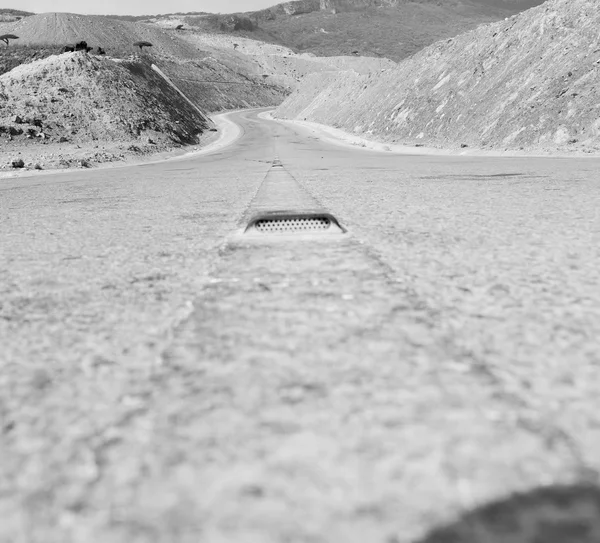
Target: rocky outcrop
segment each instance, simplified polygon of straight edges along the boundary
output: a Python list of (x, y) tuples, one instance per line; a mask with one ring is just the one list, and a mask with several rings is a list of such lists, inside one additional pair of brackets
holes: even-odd
[(442, 146), (458, 146), (462, 143), (474, 147), (512, 149), (537, 149), (576, 148), (590, 152), (600, 152), (600, 43), (597, 30), (600, 26), (600, 13), (595, 0), (550, 0), (543, 5), (497, 23), (482, 26), (473, 31), (433, 45), (399, 64), (397, 68), (364, 75), (349, 71), (339, 74), (311, 75), (278, 110), (277, 116), (315, 121), (384, 141), (403, 141)]

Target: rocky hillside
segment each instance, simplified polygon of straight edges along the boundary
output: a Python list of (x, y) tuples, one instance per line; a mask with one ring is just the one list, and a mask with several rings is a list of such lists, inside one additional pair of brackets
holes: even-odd
[(249, 36), (262, 40), (280, 44), (300, 52), (309, 52), (322, 56), (333, 56), (357, 54), (365, 56), (383, 56), (397, 61), (405, 58), (440, 39), (449, 38), (482, 24), (500, 20), (529, 7), (540, 4), (542, 0), (355, 0), (299, 0), (280, 4), (267, 9), (239, 14), (186, 18), (186, 23), (207, 30), (217, 30)]
[(543, 150), (576, 149), (587, 152), (600, 152), (600, 13), (596, 0), (550, 0), (544, 4), (503, 21), (483, 26), (455, 38), (436, 43), (390, 70), (364, 75), (348, 71), (342, 73), (310, 76), (302, 85), (278, 110), (278, 117), (304, 119), (330, 125), (387, 142), (408, 142), (441, 146), (466, 146), (486, 148)]
[(183, 144), (196, 143), (200, 134), (209, 127), (206, 118), (186, 101), (145, 62), (116, 61), (79, 52), (61, 54), (19, 66), (0, 77), (0, 133), (12, 140), (71, 141), (82, 143), (93, 141), (128, 141), (143, 138), (154, 141), (158, 145), (172, 143)]

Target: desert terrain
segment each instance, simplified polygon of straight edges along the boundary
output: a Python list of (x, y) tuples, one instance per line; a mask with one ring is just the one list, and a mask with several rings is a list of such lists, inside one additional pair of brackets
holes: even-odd
[(600, 346), (599, 99), (600, 17), (592, 0), (414, 0), (297, 0), (257, 12), (224, 14), (190, 13), (116, 17), (0, 10), (0, 153), (0, 543), (600, 543)]
[[(301, 90), (279, 110), (278, 117), (299, 117), (294, 110), (329, 83), (351, 98), (346, 104), (356, 104), (362, 93), (358, 88), (343, 90), (351, 78), (378, 86), (397, 66), (397, 61), (436, 39), (515, 12), (514, 5), (499, 10), (479, 1), (447, 6), (442, 14), (434, 4), (424, 3), (409, 17), (403, 5), (361, 1), (330, 3), (293, 2), (266, 11), (234, 15), (232, 21), (254, 20), (252, 32), (206, 14), (121, 18), (60, 13), (31, 14), (15, 10), (3, 10), (0, 35), (18, 36), (0, 52), (0, 91), (4, 98), (0, 105), (0, 175), (14, 176), (19, 171), (94, 167), (106, 163), (139, 161), (157, 153), (181, 153), (186, 146), (202, 146), (216, 137), (210, 122), (210, 113), (252, 107), (278, 106), (306, 80)], [(327, 51), (327, 56), (317, 56), (312, 49), (297, 45), (294, 36), (306, 34), (306, 29), (293, 26), (307, 17), (323, 17), (337, 21), (338, 28), (359, 28), (378, 36), (393, 36), (391, 30), (367, 24), (373, 15), (387, 21), (408, 21), (400, 31), (404, 36), (410, 27), (427, 29), (427, 37), (416, 41), (402, 55), (384, 48), (335, 47), (325, 40), (314, 51)], [(301, 117), (357, 132), (357, 124), (343, 126), (336, 120)], [(64, 48), (85, 40), (89, 50), (65, 54)], [(268, 26), (276, 21), (286, 39), (274, 38)], [(149, 42), (149, 47), (137, 48), (133, 43)], [(378, 133), (367, 126), (367, 138)], [(334, 36), (327, 39), (339, 44), (343, 41)], [(254, 39), (263, 35), (267, 42)], [(450, 148), (458, 142), (445, 142)]]

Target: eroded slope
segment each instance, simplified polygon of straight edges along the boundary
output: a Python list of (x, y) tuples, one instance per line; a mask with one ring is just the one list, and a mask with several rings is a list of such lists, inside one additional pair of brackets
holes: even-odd
[(278, 110), (279, 117), (304, 119), (331, 125), (388, 142), (403, 141), (441, 146), (467, 145), (486, 148), (551, 150), (560, 149), (577, 149), (589, 152), (600, 151), (600, 113), (599, 109), (600, 43), (597, 30), (600, 26), (600, 13), (592, 0), (551, 0), (543, 5), (498, 23), (481, 26), (456, 38), (434, 44), (391, 70), (363, 75), (351, 71), (323, 76), (311, 76)]

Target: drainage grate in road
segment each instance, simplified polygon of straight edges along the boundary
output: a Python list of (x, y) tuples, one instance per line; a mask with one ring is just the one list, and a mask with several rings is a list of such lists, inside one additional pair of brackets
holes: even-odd
[(334, 217), (326, 213), (309, 213), (305, 214), (275, 214), (265, 215), (257, 217), (250, 222), (245, 233), (255, 233), (260, 235), (269, 234), (300, 234), (343, 233), (344, 229), (342, 228)]
[(261, 232), (283, 232), (312, 231), (325, 230), (330, 227), (331, 221), (326, 217), (300, 217), (296, 218), (264, 219), (257, 220), (254, 225), (256, 229)]

